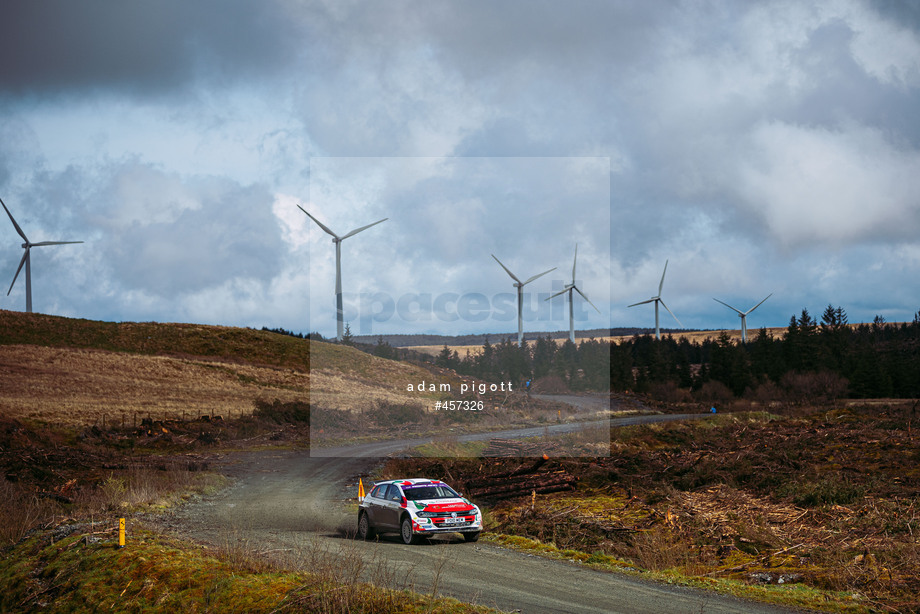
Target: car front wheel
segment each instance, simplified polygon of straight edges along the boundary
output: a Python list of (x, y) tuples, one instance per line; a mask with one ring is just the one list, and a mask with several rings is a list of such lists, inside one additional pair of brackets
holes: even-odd
[(477, 542), (480, 536), (480, 532), (470, 532), (468, 533), (462, 533), (463, 539), (464, 537), (465, 542)]
[(367, 513), (361, 513), (358, 522), (358, 538), (364, 540), (373, 539), (375, 532), (369, 521)]
[(408, 545), (414, 543), (415, 543), (416, 539), (413, 533), (412, 524), (411, 518), (407, 516), (402, 519), (400, 534), (403, 542)]

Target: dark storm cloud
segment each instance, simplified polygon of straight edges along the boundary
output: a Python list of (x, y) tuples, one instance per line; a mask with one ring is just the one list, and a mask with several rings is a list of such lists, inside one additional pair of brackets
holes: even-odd
[[(667, 293), (685, 324), (704, 324), (713, 295), (741, 304), (778, 291), (758, 314), (842, 301), (862, 292), (847, 280), (871, 278), (863, 263), (870, 260), (891, 287), (911, 286), (920, 258), (920, 179), (920, 13), (917, 2), (768, 0), (761, 2), (485, 2), (262, 1), (66, 2), (4, 2), (0, 19), (0, 191), (43, 233), (98, 239), (105, 256), (87, 265), (105, 273), (109, 298), (120, 301), (119, 288), (134, 296), (123, 304), (147, 314), (181, 296), (203, 307), (185, 309), (199, 318), (217, 295), (258, 314), (304, 292), (300, 260), (290, 257), (306, 239), (294, 202), (304, 202), (312, 163), (320, 156), (436, 157), (608, 157), (613, 279), (622, 305), (651, 295), (669, 258)], [(476, 212), (494, 202), (508, 203), (507, 225), (533, 207), (496, 183), (480, 182), (457, 188), (435, 174), (426, 191), (368, 203), (352, 177), (317, 212), (346, 229), (386, 215), (391, 220), (375, 232), (412, 239), (393, 260), (380, 286), (429, 269), (435, 282), (450, 251), (466, 236), (502, 283)], [(572, 240), (533, 228), (534, 241), (561, 250), (552, 263), (569, 261)], [(350, 268), (376, 244), (370, 234), (348, 246)], [(482, 276), (456, 265), (451, 283), (475, 287)], [(545, 174), (517, 179), (552, 196)], [(526, 263), (526, 242), (501, 245)], [(625, 308), (617, 322), (645, 320)], [(885, 259), (904, 261), (903, 270), (886, 268)], [(279, 294), (262, 297), (264, 282)], [(14, 244), (6, 257), (18, 263)], [(77, 259), (93, 252), (71, 250)]]
[(184, 86), (193, 79), (204, 78), (222, 81), (255, 76), (280, 69), (288, 63), (294, 35), (290, 22), (274, 3), (236, 0), (168, 0), (145, 2), (48, 0), (39, 2), (25, 1), (4, 2), (0, 15), (0, 92), (6, 95), (49, 94), (69, 90), (115, 89), (145, 95)]
[(879, 14), (895, 23), (912, 29), (916, 31), (920, 32), (920, 0), (871, 0), (870, 4)]

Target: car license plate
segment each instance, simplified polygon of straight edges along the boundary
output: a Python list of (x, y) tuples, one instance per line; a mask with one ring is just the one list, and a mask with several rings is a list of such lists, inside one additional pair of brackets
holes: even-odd
[(461, 523), (465, 521), (465, 519), (463, 518), (457, 517), (459, 518), (445, 518), (444, 523), (447, 524), (454, 524)]

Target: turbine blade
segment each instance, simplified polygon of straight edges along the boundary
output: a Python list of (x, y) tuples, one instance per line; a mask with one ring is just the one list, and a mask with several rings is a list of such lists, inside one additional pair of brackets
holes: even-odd
[(574, 290), (576, 291), (599, 313), (601, 313), (599, 310), (590, 300), (577, 286), (573, 286)]
[(718, 299), (713, 298), (716, 302), (720, 303), (729, 308), (735, 311), (740, 315), (744, 315), (741, 311), (734, 307)]
[(575, 253), (573, 261), (572, 278), (572, 282), (574, 285), (575, 281), (576, 270), (577, 256), (577, 250), (578, 246), (576, 242), (575, 249)]
[(766, 301), (771, 295), (772, 297), (772, 293), (771, 293), (759, 303), (746, 312), (745, 311), (745, 315), (749, 314)]
[(533, 281), (542, 276), (551, 272), (557, 268), (553, 266), (553, 268), (533, 276), (529, 278), (529, 279), (522, 283), (522, 285), (525, 285)]
[(298, 204), (297, 206), (324, 231), (338, 240), (342, 240), (335, 233), (306, 211), (305, 209)]
[(668, 263), (668, 259), (666, 262), (661, 279), (659, 286), (659, 290), (658, 295), (660, 297), (662, 292), (664, 279), (665, 277), (666, 272)]
[(44, 242), (40, 242), (32, 244), (31, 243), (31, 247), (42, 246), (54, 245), (73, 244), (79, 244), (84, 242), (82, 241), (46, 241)]
[(669, 314), (671, 314), (681, 327), (683, 327), (682, 323), (680, 321), (670, 310), (666, 305), (663, 300), (659, 299), (658, 299), (662, 306), (667, 310)]
[(28, 258), (29, 254), (29, 250), (27, 247), (18, 267), (8, 291), (8, 297), (17, 279), (17, 278), (25, 263)]
[(633, 304), (627, 306), (627, 307), (631, 307), (649, 303), (659, 300), (658, 297), (653, 297), (653, 298)]
[(342, 237), (342, 240), (354, 235), (373, 226), (388, 220), (388, 218), (383, 218), (383, 219), (351, 231)]
[(521, 282), (499, 259), (492, 254), (492, 256), (509, 275), (510, 277), (520, 284)]
[(570, 291), (572, 287), (570, 287), (556, 293), (545, 299), (547, 301), (555, 297)]
[(8, 215), (17, 232), (26, 243), (30, 243), (28, 239), (8, 209), (0, 198), (0, 203)]

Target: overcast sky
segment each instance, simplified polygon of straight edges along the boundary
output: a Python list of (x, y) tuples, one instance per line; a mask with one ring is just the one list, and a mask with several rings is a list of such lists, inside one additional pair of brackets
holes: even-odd
[[(163, 0), (152, 2), (11, 0), (0, 7), (0, 195), (31, 241), (84, 240), (82, 245), (38, 247), (32, 253), (34, 311), (65, 316), (118, 321), (177, 321), (334, 332), (335, 249), (330, 237), (297, 208), (298, 203), (338, 234), (389, 218), (341, 243), (346, 315), (354, 333), (516, 331), (512, 280), (491, 257), (492, 253), (522, 280), (555, 266), (557, 270), (525, 286), (527, 330), (567, 329), (565, 297), (543, 300), (569, 283), (577, 243), (576, 281), (600, 313), (575, 295), (579, 328), (654, 325), (653, 306), (625, 307), (655, 295), (668, 260), (662, 298), (686, 328), (738, 327), (738, 317), (713, 297), (745, 310), (774, 293), (748, 320), (749, 327), (784, 326), (805, 307), (818, 318), (828, 304), (845, 308), (851, 321), (911, 321), (920, 302), (920, 4), (906, 1), (733, 2), (438, 2)], [(25, 310), (24, 272), (5, 296), (22, 255), (21, 240), (7, 219), (0, 220), (0, 309)], [(662, 326), (678, 325), (662, 311)]]

